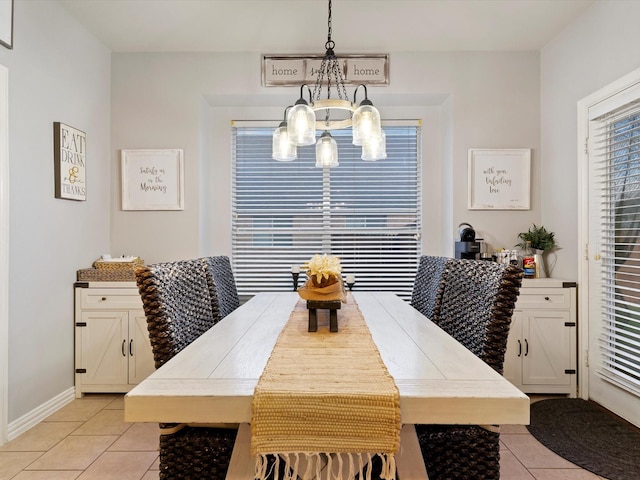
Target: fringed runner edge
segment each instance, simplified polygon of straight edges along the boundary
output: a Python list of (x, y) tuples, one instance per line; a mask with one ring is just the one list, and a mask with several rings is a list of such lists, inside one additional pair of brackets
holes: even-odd
[[(326, 480), (343, 480), (342, 474), (345, 467), (345, 456), (348, 467), (346, 479), (354, 479), (357, 473), (359, 480), (372, 480), (372, 461), (375, 456), (380, 457), (382, 464), (380, 478), (388, 480), (395, 480), (396, 466), (394, 454), (376, 453), (349, 453), (335, 454), (292, 452), (276, 454), (262, 454), (257, 456), (255, 479), (260, 480), (271, 478), (278, 480), (292, 480), (314, 478), (320, 480), (323, 470), (327, 470)], [(282, 477), (280, 476), (281, 464), (285, 466)], [(274, 461), (269, 461), (270, 456)]]

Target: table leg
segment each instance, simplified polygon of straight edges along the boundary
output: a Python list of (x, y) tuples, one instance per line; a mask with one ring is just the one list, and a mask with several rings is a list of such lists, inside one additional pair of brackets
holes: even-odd
[(308, 331), (311, 332), (316, 332), (317, 330), (317, 310), (315, 309), (311, 309), (311, 308), (307, 311), (309, 311), (309, 318)]
[(330, 309), (330, 332), (338, 332), (337, 309)]
[(239, 427), (226, 477), (226, 480), (253, 480), (255, 477), (255, 458), (251, 454), (251, 432), (249, 423), (241, 423)]
[(421, 451), (414, 424), (406, 424), (402, 426), (400, 437), (400, 448), (396, 457), (397, 475), (399, 480), (428, 480), (428, 476)]

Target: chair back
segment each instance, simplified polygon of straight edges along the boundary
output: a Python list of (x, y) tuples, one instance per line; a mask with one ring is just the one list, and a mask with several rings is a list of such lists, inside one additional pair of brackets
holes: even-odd
[(141, 266), (134, 270), (145, 313), (156, 369), (161, 366), (214, 325), (217, 317), (213, 312), (206, 272), (200, 259), (195, 259)]
[(453, 261), (453, 258), (424, 255), (420, 257), (412, 292), (411, 305), (431, 320), (437, 323), (439, 317), (442, 298), (444, 287), (444, 272), (447, 264)]
[(504, 358), (511, 320), (523, 276), (522, 270), (516, 267), (487, 261), (456, 259), (448, 265), (444, 272), (444, 287), (438, 325), (467, 348), (501, 374), (503, 373)]
[(216, 322), (223, 318), (240, 306), (236, 285), (229, 257), (225, 256), (210, 256), (202, 259), (205, 264), (210, 294), (211, 299), (214, 305), (214, 310), (217, 308), (219, 312), (219, 317)]

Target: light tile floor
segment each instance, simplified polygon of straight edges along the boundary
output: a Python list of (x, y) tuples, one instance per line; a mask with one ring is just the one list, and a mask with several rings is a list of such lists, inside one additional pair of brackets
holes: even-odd
[[(159, 431), (157, 424), (125, 423), (123, 419), (123, 395), (87, 395), (83, 398), (75, 400), (31, 429), (0, 448), (0, 480), (157, 480), (159, 467), (157, 448)], [(602, 478), (576, 466), (558, 456), (541, 445), (524, 426), (503, 426), (501, 436), (501, 480), (601, 480)]]

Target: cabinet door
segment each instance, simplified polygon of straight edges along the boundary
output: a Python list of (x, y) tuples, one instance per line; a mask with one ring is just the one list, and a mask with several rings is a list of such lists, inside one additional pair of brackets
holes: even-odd
[(571, 335), (575, 335), (575, 327), (566, 327), (565, 322), (570, 322), (571, 312), (566, 310), (524, 311), (522, 338), (524, 343), (522, 383), (526, 385), (569, 385), (572, 377), (564, 372), (571, 367)]
[(503, 370), (503, 376), (517, 387), (521, 387), (522, 369), (522, 357), (524, 350), (522, 339), (522, 325), (523, 311), (516, 310), (513, 314), (510, 327), (509, 332)]
[(147, 327), (147, 323), (144, 311), (133, 311), (129, 312), (129, 343), (128, 347), (129, 361), (129, 384), (138, 384), (155, 370), (155, 366)]
[(82, 315), (82, 321), (86, 322), (86, 326), (80, 328), (82, 347), (82, 353), (81, 368), (86, 369), (82, 382), (87, 385), (127, 384), (127, 374), (128, 356), (126, 351), (128, 334), (128, 312), (116, 312), (100, 311), (90, 312), (84, 311)]

